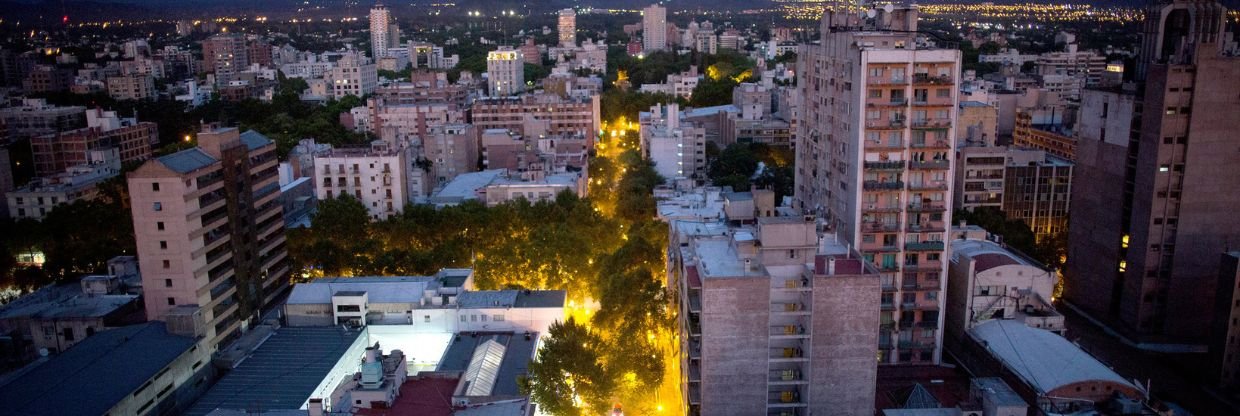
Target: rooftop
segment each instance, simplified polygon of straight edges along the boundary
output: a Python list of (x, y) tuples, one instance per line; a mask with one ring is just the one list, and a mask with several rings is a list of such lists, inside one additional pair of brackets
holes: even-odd
[(993, 320), (979, 325), (969, 330), (970, 335), (986, 347), (989, 352), (1040, 394), (1045, 394), (1058, 388), (1075, 383), (1097, 381), (1111, 382), (1132, 388), (1136, 387), (1102, 363), (1063, 337), (1048, 331), (1027, 326), (1023, 323), (1009, 320)]
[(434, 281), (432, 277), (420, 276), (412, 277), (357, 278), (334, 278), (316, 279), (310, 282), (294, 285), (286, 304), (314, 304), (329, 303), (332, 296), (344, 292), (367, 292), (369, 303), (419, 303), (423, 297), (423, 291)]
[[(203, 416), (215, 409), (248, 409), (254, 407), (275, 410), (300, 408), (350, 349), (365, 333), (333, 326), (329, 327), (281, 327), (248, 357), (224, 376), (184, 414), (188, 416)], [(361, 364), (359, 356), (354, 365)]]
[(199, 147), (195, 147), (168, 155), (162, 156), (156, 159), (157, 161), (175, 172), (183, 174), (192, 172), (212, 165), (218, 161)]
[(268, 138), (262, 134), (253, 130), (247, 130), (239, 135), (240, 140), (248, 149), (252, 151), (262, 147), (274, 143)]
[(517, 385), (517, 378), (527, 373), (528, 363), (533, 357), (535, 346), (537, 342), (537, 334), (533, 334), (527, 339), (523, 334), (501, 333), (480, 333), (476, 334), (458, 334), (452, 341), (440, 362), (438, 371), (446, 371), (465, 372), (478, 346), (492, 339), (500, 345), (506, 348), (495, 376), (495, 384), (489, 393), (493, 396), (515, 396), (520, 395)]
[(0, 408), (0, 415), (46, 416), (89, 414), (96, 415), (107, 413), (111, 408), (140, 387), (178, 357), (196, 347), (191, 338), (168, 333), (163, 322), (149, 322), (144, 324), (122, 327), (100, 332), (85, 339), (71, 348), (0, 387), (0, 399), (5, 405)]
[(1044, 266), (1020, 253), (1000, 245), (992, 241), (983, 239), (955, 239), (950, 241), (951, 250), (954, 260), (961, 261), (971, 258), (976, 261), (975, 271), (979, 273), (997, 267), (1011, 265), (1022, 265), (1044, 269)]

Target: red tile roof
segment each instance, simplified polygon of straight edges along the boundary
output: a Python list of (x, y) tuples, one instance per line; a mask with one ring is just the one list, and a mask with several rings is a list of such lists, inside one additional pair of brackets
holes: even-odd
[(994, 253), (985, 253), (974, 256), (973, 258), (976, 262), (975, 272), (980, 272), (1001, 266), (1020, 264), (1017, 260), (1006, 254)]
[(354, 414), (358, 416), (451, 416), (453, 412), (451, 404), (452, 396), (459, 379), (454, 377), (432, 377), (421, 376), (409, 378), (401, 387), (400, 394), (390, 409), (358, 409)]

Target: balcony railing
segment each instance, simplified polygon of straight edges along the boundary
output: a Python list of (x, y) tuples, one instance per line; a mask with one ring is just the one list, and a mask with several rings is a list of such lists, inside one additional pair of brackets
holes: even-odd
[(892, 302), (883, 302), (881, 303), (880, 304), (880, 309), (883, 310), (887, 311), (894, 310), (896, 305)]
[(910, 124), (914, 128), (948, 128), (951, 124), (950, 119), (934, 118), (929, 118), (925, 119), (913, 119)]
[(904, 181), (886, 181), (868, 180), (863, 182), (863, 189), (868, 190), (901, 190), (904, 186)]
[(917, 142), (915, 141), (910, 144), (910, 147), (914, 148), (923, 149), (950, 149), (950, 143), (945, 140), (926, 140), (928, 141)]
[(935, 342), (932, 340), (902, 340), (898, 343), (901, 349), (927, 349), (935, 347)]
[(947, 190), (947, 182), (915, 182), (913, 183), (909, 183), (909, 190)]
[(866, 120), (866, 128), (881, 129), (900, 129), (905, 126), (905, 122), (903, 119), (891, 120)]
[(773, 336), (796, 336), (805, 334), (805, 328), (801, 325), (780, 325), (770, 327), (770, 334)]
[(908, 209), (911, 211), (920, 212), (940, 212), (945, 211), (945, 205), (941, 203), (927, 203), (923, 202), (921, 203), (913, 203), (908, 205)]
[(866, 169), (879, 170), (903, 170), (905, 167), (905, 161), (867, 161), (863, 163)]
[(950, 162), (946, 160), (933, 160), (929, 161), (914, 161), (910, 162), (910, 169), (936, 170), (944, 170), (950, 168)]
[(771, 308), (771, 312), (776, 313), (789, 313), (804, 312), (808, 311), (808, 307), (802, 303), (792, 302), (794, 303), (774, 303)]
[(908, 85), (909, 79), (905, 77), (874, 77), (872, 78), (868, 78), (868, 85)]
[(944, 248), (944, 243), (941, 241), (926, 241), (924, 242), (909, 242), (905, 244), (905, 249), (912, 251), (942, 251)]
[(796, 369), (785, 369), (783, 370), (773, 370), (769, 372), (769, 381), (776, 382), (791, 382), (804, 380), (802, 372)]
[(896, 222), (869, 222), (864, 224), (863, 228), (863, 232), (889, 232), (899, 230), (900, 224)]
[(866, 204), (862, 206), (862, 212), (873, 213), (892, 213), (901, 211), (901, 207), (897, 206), (886, 206), (878, 204)]
[(912, 79), (914, 84), (923, 85), (951, 85), (955, 82), (950, 75), (933, 76), (929, 74), (918, 73), (913, 75)]

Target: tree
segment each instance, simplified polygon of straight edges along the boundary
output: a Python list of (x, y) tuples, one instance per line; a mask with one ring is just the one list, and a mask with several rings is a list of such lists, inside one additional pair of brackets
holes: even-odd
[(521, 392), (528, 395), (546, 412), (553, 415), (581, 415), (576, 405), (578, 399), (591, 414), (602, 414), (610, 409), (610, 398), (616, 387), (617, 376), (603, 362), (604, 352), (608, 347), (600, 336), (571, 318), (565, 322), (556, 322), (549, 327), (549, 333), (537, 355), (529, 364), (528, 376), (520, 378), (518, 382)]
[(306, 250), (300, 253), (294, 252), (294, 257), (306, 265), (318, 265), (326, 275), (335, 275), (347, 269), (358, 269), (367, 270), (372, 268), (364, 261), (374, 252), (368, 249), (376, 245), (369, 232), (370, 217), (366, 207), (351, 195), (343, 193), (336, 198), (319, 201), (317, 212), (311, 220), (310, 244), (290, 246)]

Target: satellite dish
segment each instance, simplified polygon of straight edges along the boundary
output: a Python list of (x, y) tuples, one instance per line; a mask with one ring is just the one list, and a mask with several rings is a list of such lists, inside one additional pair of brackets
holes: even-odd
[(874, 18), (876, 15), (876, 10), (872, 9), (869, 9), (865, 11), (866, 16), (870, 18)]
[(41, 357), (48, 357), (50, 351), (46, 348), (40, 348), (38, 351), (38, 355)]
[(883, 9), (886, 13), (890, 13), (893, 12), (894, 8), (894, 6), (890, 3), (883, 5)]

